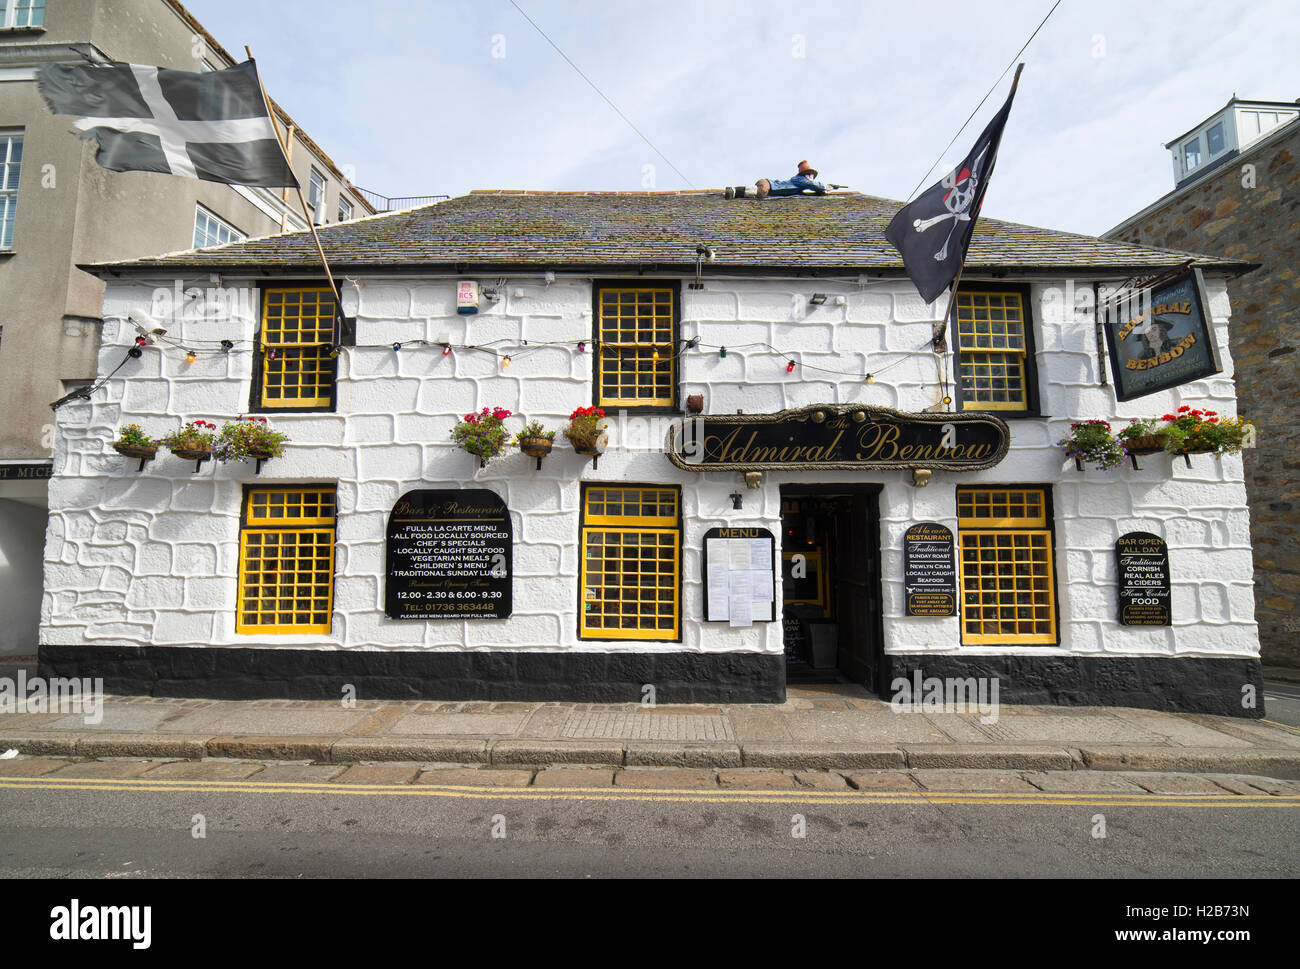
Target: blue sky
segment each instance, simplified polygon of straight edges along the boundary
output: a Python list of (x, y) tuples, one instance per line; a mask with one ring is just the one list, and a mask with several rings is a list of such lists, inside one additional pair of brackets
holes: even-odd
[[(840, 0), (801, 4), (749, 0), (518, 0), (519, 4), (697, 188), (714, 188), (791, 174), (798, 159), (809, 158), (825, 179), (891, 198), (905, 198), (1050, 7), (1051, 0), (910, 3)], [(187, 0), (187, 6), (229, 51), (252, 47), (269, 91), (341, 166), (353, 166), (357, 185), (388, 195), (461, 194), (475, 188), (594, 189), (684, 188), (688, 185), (623, 122), (506, 0), (276, 0)], [(1092, 234), (1104, 231), (1173, 188), (1170, 160), (1162, 146), (1237, 96), (1290, 102), (1300, 96), (1300, 5), (1294, 0), (1065, 0), (1023, 57), (1027, 63), (983, 211), (992, 217)], [(1006, 94), (1009, 72), (945, 159), (959, 159)]]

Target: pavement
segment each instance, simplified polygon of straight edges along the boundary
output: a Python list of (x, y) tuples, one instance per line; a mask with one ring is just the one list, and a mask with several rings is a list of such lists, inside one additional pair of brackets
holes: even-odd
[(124, 758), (198, 760), (292, 761), (334, 765), (400, 763), (483, 766), (509, 769), (563, 765), (597, 765), (609, 768), (773, 769), (783, 771), (896, 771), (945, 770), (1205, 772), (1300, 779), (1300, 729), (1276, 722), (1125, 708), (1002, 705), (994, 720), (978, 712), (899, 712), (857, 685), (792, 685), (783, 704), (660, 705), (469, 701), (242, 701), (106, 695), (98, 718), (71, 712), (0, 713), (0, 753), (13, 748), (26, 757)]

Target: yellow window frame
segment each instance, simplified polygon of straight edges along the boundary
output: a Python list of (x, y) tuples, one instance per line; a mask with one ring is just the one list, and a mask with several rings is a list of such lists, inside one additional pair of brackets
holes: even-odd
[[(596, 328), (597, 350), (595, 365), (596, 395), (599, 407), (673, 406), (677, 376), (675, 332), (678, 296), (675, 287), (600, 286), (597, 290)], [(606, 297), (637, 296), (649, 294), (651, 311), (648, 326), (644, 318), (635, 314), (626, 318), (620, 313), (610, 315), (607, 309)], [(668, 295), (666, 314), (658, 313), (655, 296)], [(623, 390), (630, 386), (636, 393), (629, 395)], [(639, 393), (647, 386), (651, 393)], [(607, 379), (611, 374), (619, 379)]]
[[(334, 487), (250, 488), (245, 497), (245, 525), (241, 528), (235, 628), (237, 634), (329, 634), (332, 623), (336, 529)], [(282, 621), (281, 615), (311, 614), (316, 621)], [(269, 622), (248, 622), (249, 613), (276, 616)], [(261, 501), (277, 496), (284, 496), (284, 502)], [(311, 563), (305, 571), (301, 566), (304, 561)], [(275, 581), (267, 582), (268, 576), (275, 576)]]
[[(969, 645), (1048, 645), (1058, 643), (1058, 620), (1056, 603), (1053, 536), (1047, 522), (1047, 495), (1044, 488), (1009, 488), (1001, 489), (958, 489), (959, 566), (962, 592), (961, 643)], [(1041, 549), (1042, 574), (1033, 574), (1035, 552)], [(989, 515), (972, 514), (980, 508), (988, 509)], [(970, 632), (972, 624), (979, 624), (980, 632)], [(972, 571), (972, 560), (980, 566)]]
[[(960, 358), (958, 362), (958, 381), (964, 409), (1027, 411), (1029, 406), (1028, 363), (1028, 323), (1024, 296), (1019, 291), (990, 289), (960, 289), (956, 296), (956, 338)], [(1018, 384), (1019, 399), (1002, 401), (991, 399), (994, 394), (1004, 391), (968, 386), (963, 380), (961, 371), (968, 366), (972, 369), (986, 368), (979, 379), (988, 381), (1007, 380)], [(1009, 304), (1013, 299), (1018, 312), (1018, 347), (1007, 345), (998, 348), (992, 344), (999, 338), (1009, 345), (1012, 338)], [(1001, 319), (995, 319), (995, 312), (1001, 309)], [(980, 332), (980, 323), (984, 323), (986, 332)], [(980, 341), (987, 341), (988, 346), (981, 346)], [(998, 323), (1002, 328), (1000, 333), (996, 329)], [(1013, 391), (1005, 390), (1009, 397)]]
[[(334, 366), (329, 354), (333, 344), (336, 304), (333, 292), (328, 286), (288, 286), (264, 288), (258, 343), (260, 366), (260, 403), (264, 409), (289, 409), (327, 407), (332, 403), (335, 380)], [(300, 300), (298, 315), (293, 319), (285, 310), (289, 304), (285, 301), (275, 302), (272, 297), (290, 295), (302, 297), (316, 293), (314, 313), (305, 314), (305, 301)], [(291, 395), (283, 392), (291, 385), (299, 392)], [(278, 317), (273, 315), (272, 308), (277, 305), (281, 308)]]
[[(583, 526), (581, 530), (580, 604), (579, 631), (580, 639), (675, 640), (680, 638), (681, 614), (681, 562), (680, 491), (676, 488), (628, 486), (609, 486), (593, 484), (583, 488)], [(669, 537), (670, 559), (654, 558), (655, 567), (651, 572), (638, 571), (616, 572), (617, 578), (653, 576), (658, 580), (652, 584), (606, 586), (603, 582), (608, 570), (601, 567), (598, 580), (591, 570), (593, 537), (602, 535)], [(647, 615), (639, 611), (617, 612), (619, 618), (632, 617), (648, 625), (612, 628), (593, 621), (606, 614), (591, 608), (595, 605), (627, 605), (630, 599), (621, 593), (625, 590), (634, 591), (641, 602), (649, 601), (655, 608)], [(610, 514), (610, 504), (620, 507), (654, 507), (655, 514)], [(671, 609), (671, 628), (660, 628), (660, 604)], [(620, 593), (612, 602), (600, 596), (607, 588)], [(626, 495), (621, 501), (613, 501), (620, 491)]]

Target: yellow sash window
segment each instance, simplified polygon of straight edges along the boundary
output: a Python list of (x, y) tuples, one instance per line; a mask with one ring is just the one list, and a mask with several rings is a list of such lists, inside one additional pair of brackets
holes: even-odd
[(331, 628), (335, 518), (335, 489), (331, 486), (278, 489), (250, 489), (245, 498), (244, 526), (241, 531), (239, 585), (236, 632), (243, 634), (278, 634), (329, 633)]
[(1018, 292), (962, 291), (957, 294), (956, 317), (959, 358), (959, 381), (963, 407), (969, 410), (1027, 410), (1029, 400), (1026, 374), (1027, 358), (1024, 309), (1022, 297)]
[(1052, 534), (1048, 522), (1046, 492), (1042, 489), (959, 489), (957, 497), (961, 576), (963, 596), (961, 643), (1005, 645), (1057, 643)]
[(598, 289), (597, 306), (598, 318), (597, 398), (601, 407), (673, 406), (676, 377), (675, 310), (676, 291), (672, 288), (621, 287)]
[(680, 571), (681, 537), (679, 513), (680, 492), (677, 488), (615, 487), (590, 485), (584, 489), (581, 575), (580, 634), (583, 638), (677, 640), (680, 626)]
[(261, 405), (265, 408), (305, 408), (328, 407), (332, 402), (336, 368), (330, 354), (333, 346), (336, 304), (333, 294), (328, 287), (294, 288), (266, 288), (263, 298), (262, 323), (258, 345), (261, 380)]

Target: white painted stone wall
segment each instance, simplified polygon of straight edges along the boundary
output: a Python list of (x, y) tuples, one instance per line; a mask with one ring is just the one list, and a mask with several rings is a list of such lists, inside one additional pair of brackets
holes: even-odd
[[(1209, 281), (1223, 374), (1118, 406), (1110, 388), (1099, 386), (1091, 311), (1066, 309), (1064, 279), (1033, 284), (1032, 296), (1043, 419), (1010, 419), (1013, 447), (1001, 465), (981, 473), (936, 473), (928, 487), (917, 490), (906, 472), (770, 472), (737, 512), (727, 495), (743, 487), (738, 474), (678, 471), (656, 447), (661, 439), (611, 419), (611, 445), (595, 470), (560, 438), (541, 471), (517, 452), (484, 468), (450, 444), (449, 430), (462, 413), (497, 404), (558, 429), (574, 407), (591, 403), (592, 353), (534, 344), (592, 338), (591, 279), (507, 279), (501, 300), (474, 316), (456, 315), (454, 278), (369, 278), (345, 284), (345, 312), (358, 317), (358, 344), (340, 357), (337, 413), (273, 416), (294, 443), (255, 478), (252, 464), (207, 465), (202, 473), (165, 451), (142, 472), (108, 447), (119, 425), (134, 421), (158, 436), (193, 417), (220, 421), (248, 411), (255, 320), (172, 324), (168, 337), (181, 341), (237, 339), (236, 350), (186, 363), (181, 350), (148, 348), (93, 397), (61, 409), (50, 505), (41, 641), (48, 644), (289, 645), (325, 648), (752, 651), (781, 652), (781, 622), (740, 629), (704, 622), (699, 548), (711, 526), (760, 525), (779, 535), (782, 483), (881, 481), (885, 648), (892, 652), (1022, 652), (1067, 654), (1257, 656), (1248, 519), (1240, 457), (1194, 457), (1191, 470), (1162, 454), (1141, 459), (1143, 471), (1077, 472), (1054, 445), (1074, 419), (1159, 415), (1184, 403), (1235, 414), (1225, 283)], [(703, 292), (682, 287), (682, 338), (729, 347), (726, 359), (703, 347), (682, 356), (683, 394), (704, 393), (708, 413), (765, 412), (815, 403), (864, 403), (917, 412), (938, 401), (936, 358), (926, 349), (938, 306), (926, 306), (905, 281), (707, 279)], [(902, 534), (915, 520), (937, 520), (956, 530), (955, 486), (984, 483), (1050, 485), (1054, 506), (1061, 647), (959, 647), (958, 620), (903, 617)], [(579, 481), (680, 484), (684, 518), (682, 643), (582, 641), (577, 636)], [(503, 496), (514, 521), (514, 614), (507, 620), (396, 622), (383, 616), (385, 516), (408, 489), (486, 487)], [(334, 618), (329, 636), (239, 636), (234, 630), (242, 485), (336, 481), (339, 499)], [(1174, 581), (1172, 629), (1121, 628), (1115, 620), (1113, 541), (1137, 528), (1167, 539)], [(100, 372), (115, 368), (135, 331), (115, 318), (151, 306), (156, 288), (173, 289), (174, 279), (109, 282)], [(516, 350), (509, 370), (489, 354), (461, 351), (444, 358), (439, 344), (484, 344), (499, 340), (534, 343)], [(391, 350), (392, 342), (418, 339), (434, 345)], [(807, 304), (813, 290), (830, 295), (819, 308)], [(213, 285), (206, 276), (183, 281), (184, 287)], [(781, 355), (744, 344), (773, 343)], [(866, 370), (880, 374), (870, 387), (860, 377)], [(787, 375), (787, 358), (802, 365)]]

